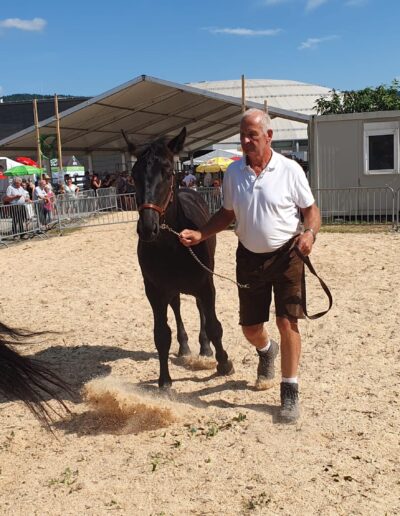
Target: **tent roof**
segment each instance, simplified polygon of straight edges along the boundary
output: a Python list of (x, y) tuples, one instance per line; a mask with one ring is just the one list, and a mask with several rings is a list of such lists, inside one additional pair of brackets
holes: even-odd
[[(124, 84), (60, 113), (60, 125), (63, 152), (116, 151), (126, 151), (126, 144), (121, 134), (121, 128), (125, 131), (133, 142), (138, 145), (149, 143), (160, 136), (174, 137), (183, 126), (187, 126), (188, 134), (185, 146), (186, 151), (198, 150), (236, 134), (241, 114), (241, 103), (240, 99), (142, 75)], [(36, 150), (36, 140), (35, 127), (32, 126), (0, 141), (0, 149), (9, 151)], [(307, 123), (310, 117), (307, 115), (269, 106), (270, 118), (280, 117)], [(56, 134), (56, 118), (53, 116), (39, 123), (40, 135)], [(247, 107), (254, 107), (263, 109), (263, 105), (253, 102), (246, 102)]]

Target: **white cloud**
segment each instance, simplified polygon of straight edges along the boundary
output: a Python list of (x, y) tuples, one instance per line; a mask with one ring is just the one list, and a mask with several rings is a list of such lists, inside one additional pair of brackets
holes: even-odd
[(291, 0), (264, 0), (264, 2), (263, 3), (268, 6), (274, 5), (278, 5), (281, 4), (286, 3)]
[(367, 1), (368, 0), (347, 0), (345, 3), (345, 5), (351, 7), (355, 7), (359, 6), (366, 5)]
[(337, 35), (333, 35), (331, 36), (327, 36), (319, 38), (309, 38), (305, 41), (301, 43), (298, 49), (302, 50), (305, 49), (309, 49), (316, 48), (321, 43), (332, 40), (336, 39), (339, 37)]
[(227, 34), (241, 36), (274, 36), (281, 32), (281, 29), (275, 29), (257, 30), (242, 28), (208, 28), (204, 29), (214, 34)]
[(312, 10), (317, 8), (327, 2), (329, 0), (307, 0), (306, 6), (306, 10)]
[(45, 19), (39, 18), (35, 18), (31, 20), (23, 20), (19, 18), (9, 18), (4, 20), (0, 20), (0, 28), (13, 29), (17, 29), (27, 31), (39, 31), (43, 30), (47, 23)]

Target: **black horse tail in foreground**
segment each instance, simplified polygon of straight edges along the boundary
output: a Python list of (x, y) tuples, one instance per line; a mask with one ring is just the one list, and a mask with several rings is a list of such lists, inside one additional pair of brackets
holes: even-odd
[[(146, 295), (151, 305), (154, 318), (154, 339), (159, 356), (160, 366), (159, 387), (169, 387), (172, 382), (169, 374), (168, 359), (171, 342), (171, 330), (167, 321), (168, 304), (173, 308), (177, 326), (177, 337), (179, 344), (179, 355), (189, 355), (188, 338), (180, 315), (180, 293), (187, 294), (195, 297), (200, 317), (200, 356), (211, 356), (210, 340), (215, 348), (218, 373), (225, 375), (233, 373), (233, 367), (222, 345), (222, 327), (215, 313), (215, 289), (212, 275), (201, 267), (172, 231), (178, 233), (186, 228), (198, 228), (205, 224), (210, 216), (207, 205), (201, 196), (194, 190), (185, 188), (179, 189), (174, 176), (174, 157), (182, 150), (186, 136), (185, 127), (177, 137), (168, 142), (164, 139), (157, 140), (139, 152), (123, 132), (130, 151), (137, 159), (132, 171), (136, 189), (136, 197), (139, 214), (137, 230), (139, 236), (138, 247), (138, 258), (144, 281)], [(192, 249), (206, 267), (213, 270), (216, 240), (214, 236)], [(170, 230), (161, 227), (162, 223), (166, 225)]]
[[(14, 346), (27, 338), (40, 335), (40, 333), (29, 333), (22, 330), (15, 330), (0, 322), (0, 393), (8, 399), (19, 399), (27, 406), (38, 420), (49, 430), (55, 416), (59, 416), (61, 412), (69, 412), (68, 408), (60, 396), (60, 392), (66, 392), (70, 395), (72, 394), (67, 384), (44, 364), (36, 360), (21, 355), (14, 350)], [(53, 407), (47, 399), (54, 399), (57, 407)]]

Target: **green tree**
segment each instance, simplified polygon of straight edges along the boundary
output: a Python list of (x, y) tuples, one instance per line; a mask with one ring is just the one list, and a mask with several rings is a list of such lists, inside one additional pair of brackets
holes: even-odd
[(330, 97), (321, 97), (316, 100), (315, 108), (317, 109), (317, 113), (322, 115), (331, 114), (338, 114), (362, 112), (382, 111), (393, 110), (400, 110), (400, 82), (397, 80), (393, 80), (390, 86), (385, 85), (381, 85), (375, 88), (368, 87), (361, 90), (352, 90), (340, 92), (332, 90)]

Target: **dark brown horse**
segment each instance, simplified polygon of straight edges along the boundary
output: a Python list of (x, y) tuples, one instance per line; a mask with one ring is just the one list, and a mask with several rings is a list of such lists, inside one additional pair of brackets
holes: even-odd
[[(201, 267), (190, 254), (187, 248), (181, 245), (176, 235), (170, 231), (161, 228), (162, 222), (177, 233), (186, 228), (197, 228), (205, 224), (210, 215), (206, 204), (198, 193), (190, 189), (177, 189), (174, 173), (174, 157), (183, 149), (187, 129), (183, 129), (179, 135), (168, 142), (164, 139), (159, 139), (140, 152), (136, 152), (134, 145), (124, 136), (128, 144), (130, 152), (138, 158), (132, 171), (135, 184), (139, 217), (137, 231), (139, 236), (138, 249), (138, 257), (144, 281), (146, 295), (152, 307), (154, 318), (154, 339), (159, 356), (160, 366), (159, 387), (169, 387), (172, 383), (168, 367), (168, 359), (171, 343), (171, 331), (167, 321), (168, 304), (173, 308), (177, 325), (177, 336), (179, 344), (179, 356), (190, 354), (187, 336), (180, 313), (180, 293), (195, 296), (200, 316), (200, 356), (211, 356), (210, 340), (215, 348), (218, 373), (225, 375), (233, 373), (233, 367), (222, 345), (222, 327), (216, 316), (215, 307), (215, 290), (212, 275)], [(214, 269), (214, 257), (216, 241), (214, 237), (198, 245), (194, 251), (203, 264), (210, 269)]]
[[(0, 323), (0, 394), (9, 399), (18, 399), (24, 402), (34, 415), (47, 429), (51, 429), (50, 425), (56, 415), (60, 415), (60, 411), (69, 413), (69, 409), (61, 397), (62, 392), (72, 394), (66, 383), (43, 363), (20, 354), (13, 348), (28, 338), (41, 335), (41, 333), (31, 333), (24, 331), (12, 329), (4, 324)], [(52, 398), (56, 405), (49, 402)]]

